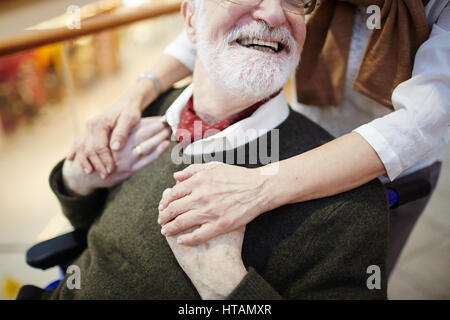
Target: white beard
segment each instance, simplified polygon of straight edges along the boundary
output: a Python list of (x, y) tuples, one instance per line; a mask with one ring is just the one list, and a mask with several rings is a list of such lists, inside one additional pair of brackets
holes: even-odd
[[(237, 27), (228, 32), (223, 42), (213, 43), (207, 39), (204, 30), (206, 30), (205, 20), (201, 16), (197, 28), (197, 55), (209, 77), (221, 85), (233, 96), (243, 97), (257, 101), (269, 96), (282, 88), (298, 65), (300, 54), (294, 39), (288, 30), (284, 27), (271, 30), (264, 22), (254, 21), (241, 27)], [(251, 38), (267, 38), (274, 39), (287, 44), (287, 55), (280, 56), (275, 54), (269, 54), (246, 48), (236, 43), (229, 45), (238, 38)]]

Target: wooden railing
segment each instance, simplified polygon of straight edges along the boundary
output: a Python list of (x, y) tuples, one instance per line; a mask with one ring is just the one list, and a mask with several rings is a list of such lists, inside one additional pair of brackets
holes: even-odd
[(71, 29), (64, 27), (47, 30), (39, 30), (29, 31), (23, 34), (8, 38), (0, 39), (0, 56), (6, 55), (33, 48), (61, 41), (72, 39), (81, 36), (90, 34), (108, 29), (114, 28), (142, 20), (176, 12), (180, 10), (180, 2), (174, 2), (176, 3), (147, 6), (143, 6), (124, 12), (113, 12), (84, 20), (81, 23), (81, 29)]

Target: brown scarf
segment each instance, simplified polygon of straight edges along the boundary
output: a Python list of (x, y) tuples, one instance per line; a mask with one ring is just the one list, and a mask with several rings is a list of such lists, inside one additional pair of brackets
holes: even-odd
[(419, 47), (430, 35), (424, 8), (429, 0), (322, 0), (321, 4), (313, 12), (307, 24), (307, 35), (296, 77), (298, 101), (303, 104), (321, 106), (331, 105), (336, 106), (340, 105), (344, 85), (352, 33), (353, 19), (357, 5), (368, 6), (374, 4), (381, 8), (381, 29), (374, 29), (371, 33), (358, 71), (353, 83), (353, 89), (392, 109), (391, 96), (394, 89), (397, 85), (411, 77), (415, 54)]

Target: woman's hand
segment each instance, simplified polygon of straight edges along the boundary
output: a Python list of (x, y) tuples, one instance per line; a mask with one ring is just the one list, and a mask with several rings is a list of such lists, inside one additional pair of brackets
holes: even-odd
[(216, 162), (192, 165), (180, 172), (173, 174), (178, 183), (163, 195), (160, 204), (159, 223), (163, 226), (162, 233), (168, 236), (176, 234), (193, 226), (202, 226), (192, 232), (177, 237), (184, 245), (196, 245), (219, 234), (223, 234), (246, 224), (260, 214), (286, 204), (306, 201), (335, 195), (356, 188), (381, 175), (386, 174), (386, 169), (376, 152), (366, 140), (356, 132), (352, 132), (299, 155), (255, 169), (249, 169)]
[[(63, 167), (63, 179), (66, 189), (71, 193), (75, 195), (87, 195), (99, 188), (110, 187), (115, 185), (130, 177), (135, 172), (159, 157), (162, 153), (166, 151), (170, 143), (168, 139), (172, 130), (164, 126), (159, 117), (150, 117), (141, 119), (138, 123), (132, 130), (122, 150), (112, 153), (113, 158), (117, 166), (116, 170), (106, 178), (101, 177), (98, 172), (88, 175), (84, 173), (79, 161), (66, 160)], [(140, 154), (135, 150), (138, 145), (140, 146)]]
[(156, 94), (147, 81), (142, 80), (137, 83), (123, 96), (112, 106), (102, 113), (91, 119), (87, 122), (84, 134), (74, 142), (67, 157), (68, 161), (76, 158), (86, 174), (90, 174), (96, 171), (105, 178), (117, 168), (113, 158), (112, 152), (121, 150), (124, 146), (133, 127), (138, 123), (141, 118), (141, 110), (156, 98)]
[(88, 175), (95, 171), (106, 177), (117, 169), (112, 157), (112, 151), (119, 151), (124, 145), (131, 129), (137, 124), (141, 117), (141, 110), (135, 106), (119, 101), (109, 109), (93, 118), (87, 122), (84, 134), (74, 142), (68, 155), (67, 160), (76, 160)]
[(178, 183), (172, 188), (164, 192), (160, 203), (158, 223), (162, 226), (162, 233), (166, 236), (173, 236), (195, 226), (201, 226), (191, 232), (179, 236), (178, 240), (184, 245), (197, 245), (218, 235), (229, 232), (245, 225), (258, 215), (270, 209), (270, 195), (266, 191), (265, 186), (268, 176), (261, 175), (259, 169), (250, 169), (217, 162), (213, 162), (206, 164), (195, 164), (188, 167), (183, 171), (175, 173), (174, 177)]
[[(119, 101), (103, 113), (88, 122), (85, 135), (74, 143), (68, 155), (67, 159), (72, 160), (76, 159), (87, 174), (97, 171), (105, 178), (117, 169), (112, 157), (112, 151), (118, 151), (122, 149), (125, 144), (131, 130), (137, 123), (141, 117), (142, 110), (154, 101), (158, 95), (158, 91), (153, 82), (149, 79), (144, 78), (138, 81), (121, 97)], [(171, 87), (173, 83), (184, 78), (190, 74), (191, 70), (178, 60), (170, 55), (162, 54), (157, 60), (151, 69), (159, 80), (160, 85), (160, 89), (164, 92)]]

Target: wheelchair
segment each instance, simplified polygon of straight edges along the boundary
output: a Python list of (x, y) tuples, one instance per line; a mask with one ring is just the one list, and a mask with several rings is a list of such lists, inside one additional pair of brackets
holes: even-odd
[[(44, 270), (58, 266), (60, 271), (60, 278), (47, 286), (43, 290), (51, 290), (57, 287), (64, 277), (67, 269), (88, 246), (87, 239), (87, 231), (75, 230), (74, 231), (61, 235), (49, 240), (38, 243), (29, 249), (26, 254), (26, 261), (29, 266)], [(386, 184), (385, 183), (389, 207), (393, 209), (410, 202), (420, 199), (429, 195), (431, 191), (431, 186), (430, 182), (424, 179), (420, 179), (404, 183), (401, 178), (393, 182)], [(42, 289), (29, 285), (21, 288), (17, 299), (27, 299), (37, 295), (42, 291)], [(29, 290), (21, 290), (27, 288)]]

